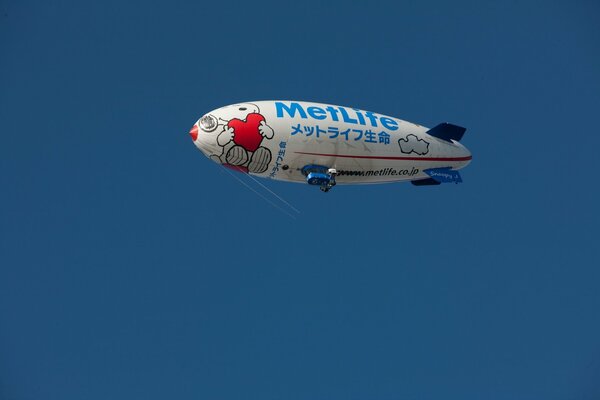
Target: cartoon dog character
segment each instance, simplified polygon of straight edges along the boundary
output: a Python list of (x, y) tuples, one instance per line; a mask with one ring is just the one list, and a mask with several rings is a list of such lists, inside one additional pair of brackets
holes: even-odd
[(215, 154), (210, 157), (230, 168), (249, 173), (262, 173), (266, 171), (272, 158), (271, 151), (266, 147), (262, 146), (264, 140), (273, 139), (274, 131), (267, 123), (258, 106), (251, 103), (241, 103), (224, 108), (227, 120), (220, 117), (218, 123), (221, 130), (217, 137), (217, 143), (222, 149), (221, 154)]

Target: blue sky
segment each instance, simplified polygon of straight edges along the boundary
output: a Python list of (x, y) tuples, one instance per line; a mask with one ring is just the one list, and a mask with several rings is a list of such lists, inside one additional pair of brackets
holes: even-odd
[[(600, 397), (600, 275), (597, 167), (600, 48), (597, 1), (453, 2), (273, 2), (7, 1), (0, 3), (0, 186), (0, 397), (8, 399), (204, 398), (297, 399), (515, 399), (594, 399)], [(196, 149), (186, 132), (201, 114), (226, 104), (261, 99), (299, 99), (359, 107), (430, 126), (446, 120), (468, 128), (463, 141), (475, 158), (462, 173), (464, 184), (417, 188), (409, 184), (336, 187), (330, 194), (292, 183), (262, 182), (302, 211), (294, 221), (232, 179)]]

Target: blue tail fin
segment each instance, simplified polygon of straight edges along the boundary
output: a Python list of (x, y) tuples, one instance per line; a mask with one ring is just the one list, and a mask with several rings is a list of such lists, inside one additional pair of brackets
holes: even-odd
[(442, 168), (437, 168), (425, 169), (424, 172), (428, 175), (434, 180), (441, 183), (450, 183), (452, 182), (457, 183), (461, 183), (462, 179), (458, 171), (452, 170), (451, 167), (444, 167)]
[(430, 135), (449, 142), (452, 140), (459, 141), (461, 140), (466, 130), (466, 128), (451, 124), (447, 123), (442, 123), (430, 129), (430, 130), (426, 132)]
[(423, 186), (438, 185), (442, 184), (440, 182), (432, 178), (428, 178), (424, 179), (416, 180), (411, 181), (412, 184), (416, 186)]

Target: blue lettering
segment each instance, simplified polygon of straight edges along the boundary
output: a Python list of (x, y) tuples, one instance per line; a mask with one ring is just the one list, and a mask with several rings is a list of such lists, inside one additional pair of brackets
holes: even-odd
[(318, 120), (322, 120), (326, 118), (326, 111), (323, 109), (319, 107), (313, 106), (307, 108), (307, 111), (309, 115), (313, 118)]
[(369, 111), (364, 112), (358, 109), (353, 109), (354, 113), (351, 117), (347, 109), (339, 106), (328, 106), (324, 108), (317, 106), (309, 106), (305, 110), (301, 104), (297, 102), (289, 102), (289, 105), (283, 102), (277, 101), (275, 102), (277, 118), (283, 118), (287, 116), (291, 118), (299, 117), (306, 120), (309, 117), (318, 120), (325, 120), (329, 117), (334, 121), (342, 121), (347, 123), (365, 125), (368, 123), (374, 127), (378, 126), (377, 120), (379, 119), (383, 127), (393, 131), (398, 130), (398, 122), (391, 118), (377, 115)]
[(285, 104), (281, 102), (276, 102), (277, 117), (282, 119), (283, 115), (283, 111), (286, 111), (288, 115), (292, 118), (296, 115), (296, 112), (298, 112), (301, 118), (306, 119), (307, 117), (306, 113), (300, 104), (295, 102), (291, 102), (289, 107)]
[(375, 127), (377, 127), (377, 123), (376, 121), (378, 117), (371, 112), (370, 111), (366, 111), (368, 112), (365, 112), (366, 117), (369, 118), (370, 121), (372, 126)]
[(397, 130), (398, 128), (398, 123), (394, 120), (390, 118), (386, 117), (381, 117), (380, 120), (381, 124), (386, 128), (390, 130)]
[(333, 120), (337, 122), (338, 120), (338, 115), (337, 117), (338, 110), (336, 109), (332, 106), (328, 106), (326, 109), (330, 114)]
[(341, 107), (339, 107), (339, 109), (342, 115), (343, 119), (344, 122), (356, 124), (358, 120), (350, 118), (345, 108)]
[(354, 109), (355, 113), (356, 112), (359, 122), (360, 125), (365, 125), (365, 122), (364, 117), (359, 109)]

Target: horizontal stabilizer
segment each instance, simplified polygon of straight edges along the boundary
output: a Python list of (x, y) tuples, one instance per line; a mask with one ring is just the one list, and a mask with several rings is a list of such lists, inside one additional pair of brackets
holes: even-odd
[(440, 185), (441, 183), (432, 178), (425, 178), (427, 179), (423, 179), (415, 180), (411, 181), (412, 184), (416, 186), (421, 186), (436, 185)]
[(430, 135), (449, 142), (452, 140), (459, 141), (461, 140), (466, 130), (466, 128), (451, 124), (447, 123), (442, 123), (430, 129), (430, 130), (426, 132)]
[(442, 168), (435, 168), (427, 169), (423, 171), (433, 179), (441, 183), (449, 183), (453, 182), (458, 183), (462, 182), (462, 179), (458, 171), (452, 170), (451, 167), (446, 167)]

